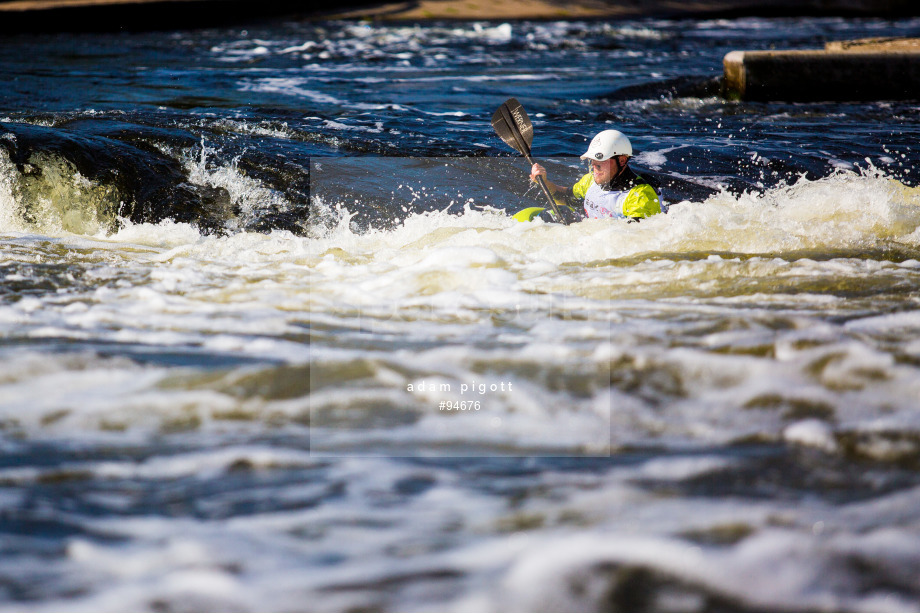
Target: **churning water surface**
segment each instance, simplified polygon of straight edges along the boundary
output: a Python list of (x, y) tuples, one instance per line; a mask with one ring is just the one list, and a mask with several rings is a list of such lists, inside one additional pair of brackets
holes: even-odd
[[(827, 40), (920, 34), (919, 20), (741, 19), (726, 21), (393, 24), (281, 22), (256, 29), (141, 34), (9, 36), (0, 44), (0, 607), (7, 610), (817, 610), (915, 610), (920, 608), (920, 191), (916, 186), (920, 109), (916, 102), (784, 104), (727, 102), (717, 96), (722, 56), (732, 49), (820, 47)], [(660, 182), (671, 211), (636, 224), (596, 219), (569, 226), (513, 222), (508, 213), (541, 202), (525, 167), (491, 132), (490, 115), (510, 95), (521, 100), (535, 123), (534, 153), (563, 184), (584, 172), (577, 158), (594, 132), (616, 126), (634, 139), (636, 169)]]

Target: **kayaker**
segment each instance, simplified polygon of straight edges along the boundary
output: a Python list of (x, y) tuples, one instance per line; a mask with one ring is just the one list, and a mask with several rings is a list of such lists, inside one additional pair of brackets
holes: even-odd
[[(633, 152), (629, 139), (618, 130), (604, 130), (595, 136), (581, 159), (589, 160), (591, 170), (570, 188), (560, 186), (549, 180), (545, 168), (539, 164), (533, 164), (530, 176), (531, 181), (537, 181), (537, 176), (542, 175), (547, 186), (560, 208), (560, 212), (572, 221), (588, 218), (628, 218), (635, 221), (660, 213), (662, 209), (660, 198), (651, 184), (632, 170), (628, 165)], [(542, 208), (534, 207), (519, 212), (513, 217), (520, 221), (531, 221), (542, 213), (547, 221), (553, 221), (549, 216), (550, 212)]]

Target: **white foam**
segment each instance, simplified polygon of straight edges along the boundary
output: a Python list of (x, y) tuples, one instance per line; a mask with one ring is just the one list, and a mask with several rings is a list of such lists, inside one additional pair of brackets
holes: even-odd
[(635, 157), (636, 162), (643, 166), (645, 166), (659, 171), (667, 162), (667, 157), (664, 155), (675, 148), (670, 148), (666, 150), (642, 152)]
[[(583, 398), (570, 399), (574, 439), (596, 430), (598, 409), (613, 408), (617, 440), (727, 441), (754, 434), (805, 442), (783, 417), (784, 408), (801, 406), (831, 413), (859, 429), (871, 423), (860, 407), (886, 407), (892, 423), (915, 425), (908, 409), (920, 386), (909, 367), (894, 360), (890, 353), (851, 335), (912, 331), (917, 323), (910, 312), (867, 318), (836, 327), (800, 317), (796, 330), (781, 331), (755, 323), (776, 317), (776, 310), (841, 310), (846, 303), (824, 293), (799, 291), (802, 280), (882, 278), (907, 280), (918, 270), (910, 265), (862, 258), (801, 258), (801, 251), (874, 250), (880, 241), (910, 242), (920, 222), (915, 191), (880, 176), (843, 174), (748, 195), (720, 194), (704, 202), (679, 204), (669, 213), (633, 225), (614, 220), (587, 221), (567, 227), (513, 222), (503, 212), (467, 210), (461, 215), (415, 213), (394, 229), (354, 232), (343, 210), (337, 223), (308, 238), (284, 232), (203, 236), (186, 224), (126, 225), (112, 236), (66, 236), (54, 240), (58, 250), (78, 249), (94, 255), (83, 263), (92, 286), (62, 300), (56, 294), (28, 296), (0, 310), (0, 330), (38, 340), (69, 339), (199, 351), (208, 357), (230, 356), (292, 364), (330, 361), (321, 341), (308, 346), (300, 340), (304, 321), (365, 335), (372, 346), (386, 347), (392, 338), (444, 345), (444, 352), (421, 353), (423, 362), (386, 358), (372, 369), (392, 376), (375, 382), (386, 393), (424, 375), (456, 383), (474, 378), (476, 360), (484, 360), (489, 369), (510, 368), (521, 394), (495, 397), (491, 406), (496, 413), (468, 428), (464, 437), (487, 431), (492, 417), (502, 420), (501, 436), (517, 442), (545, 445), (554, 418), (549, 408), (564, 402), (546, 387), (552, 369), (571, 375), (605, 373), (618, 361), (680, 383), (680, 396), (670, 399), (670, 419), (662, 422), (642, 401), (587, 383)], [(117, 368), (71, 381), (65, 371), (41, 381), (41, 386), (74, 386), (86, 400), (87, 414), (42, 426), (38, 417), (30, 424), (39, 431), (68, 427), (97, 428), (96, 415), (114, 415), (115, 405), (100, 402), (103, 378), (125, 383), (121, 406), (151, 405), (163, 413), (150, 424), (173, 419), (168, 406), (179, 398), (153, 389), (162, 372)], [(749, 325), (688, 336), (671, 348), (676, 330), (664, 324), (672, 318), (731, 318), (746, 309)], [(189, 162), (199, 181), (226, 186), (242, 202), (258, 203), (231, 169), (215, 178), (200, 155)], [(191, 407), (232, 407), (231, 397), (192, 394), (186, 399)], [(20, 401), (39, 377), (24, 374), (6, 391)], [(513, 347), (529, 356), (523, 362), (508, 352), (461, 349), (476, 343)], [(441, 422), (427, 417), (413, 436), (440, 438)], [(52, 394), (42, 416), (68, 405)], [(32, 239), (11, 235), (5, 242), (15, 247)], [(346, 363), (368, 352), (344, 349)], [(792, 292), (776, 292), (776, 283), (788, 283)], [(433, 408), (420, 404), (412, 406), (424, 416)], [(391, 374), (414, 374), (401, 384)], [(756, 411), (737, 411), (748, 402)], [(369, 403), (367, 395), (348, 402)], [(912, 352), (907, 338), (901, 350)]]
[(18, 215), (18, 205), (13, 194), (13, 181), (16, 171), (9, 158), (5, 148), (0, 148), (0, 233), (6, 233), (20, 231), (25, 229)]
[(319, 104), (344, 105), (344, 101), (315, 89), (310, 89), (305, 86), (311, 83), (309, 79), (298, 77), (264, 77), (259, 79), (243, 81), (240, 85), (241, 91), (276, 93), (300, 97)]
[(810, 419), (797, 422), (790, 425), (784, 430), (783, 436), (785, 440), (795, 444), (817, 448), (832, 452), (836, 451), (838, 447), (832, 430), (826, 422), (814, 419)]

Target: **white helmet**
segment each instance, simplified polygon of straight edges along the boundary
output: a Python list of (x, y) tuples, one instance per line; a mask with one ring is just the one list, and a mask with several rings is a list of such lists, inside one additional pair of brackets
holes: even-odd
[(602, 161), (612, 157), (622, 155), (632, 156), (633, 152), (631, 144), (629, 140), (624, 134), (617, 130), (610, 129), (600, 132), (593, 138), (587, 151), (580, 158), (587, 159)]

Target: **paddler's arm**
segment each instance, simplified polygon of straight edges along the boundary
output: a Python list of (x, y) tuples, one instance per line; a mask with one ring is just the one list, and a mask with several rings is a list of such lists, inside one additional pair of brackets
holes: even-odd
[(578, 194), (578, 189), (581, 182), (572, 187), (566, 187), (556, 184), (548, 179), (546, 169), (541, 165), (536, 163), (532, 166), (530, 179), (535, 182), (538, 176), (542, 176), (554, 200), (559, 206), (559, 212), (565, 219), (567, 223), (572, 223), (585, 219), (584, 211), (579, 201), (584, 198), (584, 192)]
[(530, 179), (533, 183), (537, 181), (537, 177), (542, 175), (545, 183), (551, 194), (554, 196), (559, 193), (566, 194), (568, 193), (570, 189), (556, 184), (548, 179), (547, 172), (545, 168), (538, 163), (534, 163), (531, 170)]

